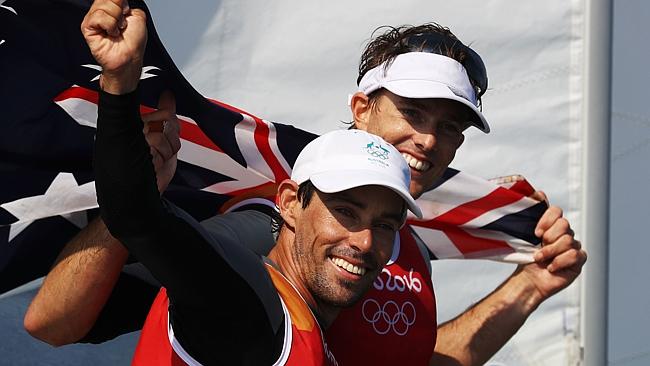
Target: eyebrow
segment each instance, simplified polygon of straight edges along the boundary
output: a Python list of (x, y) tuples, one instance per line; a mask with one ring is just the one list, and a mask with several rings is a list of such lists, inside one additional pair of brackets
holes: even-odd
[[(351, 204), (359, 209), (364, 210), (367, 208), (367, 205), (355, 198), (355, 196), (349, 193), (345, 192), (338, 192), (340, 193), (329, 194), (323, 201), (325, 202), (340, 201)], [(403, 214), (406, 209), (406, 204), (402, 199), (402, 204), (401, 209), (399, 214), (397, 214), (386, 212), (381, 212), (380, 218), (393, 220), (399, 223), (403, 221), (404, 214)]]
[[(425, 112), (430, 109), (427, 104), (426, 99), (421, 100), (413, 98), (402, 98), (398, 100), (398, 105), (413, 107)], [(465, 119), (470, 117), (464, 112), (459, 112), (457, 113), (452, 113), (449, 117), (450, 121), (456, 122), (460, 124), (466, 124), (469, 126), (471, 125), (471, 121)]]
[(402, 104), (400, 105), (405, 106), (414, 107), (423, 110), (428, 110), (426, 103), (417, 99), (409, 98), (400, 98), (402, 99), (398, 99), (398, 104)]

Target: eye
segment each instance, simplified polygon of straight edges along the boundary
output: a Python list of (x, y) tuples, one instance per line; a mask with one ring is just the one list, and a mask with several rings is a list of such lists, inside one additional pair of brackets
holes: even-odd
[(354, 214), (349, 208), (345, 207), (336, 207), (334, 210), (339, 214), (345, 217), (353, 218), (354, 216)]
[(380, 222), (375, 224), (375, 227), (379, 229), (384, 231), (388, 231), (393, 233), (397, 231), (397, 230), (396, 226), (390, 223), (384, 222)]
[(411, 108), (399, 108), (400, 112), (405, 118), (411, 122), (420, 122), (422, 119), (422, 114), (419, 110)]
[(464, 124), (452, 121), (442, 121), (444, 122), (440, 122), (439, 127), (440, 131), (449, 134), (458, 135), (462, 134), (465, 129)]

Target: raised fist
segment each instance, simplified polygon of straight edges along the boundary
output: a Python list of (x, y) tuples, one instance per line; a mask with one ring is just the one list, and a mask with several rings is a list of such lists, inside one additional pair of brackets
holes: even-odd
[(81, 31), (94, 57), (102, 68), (102, 75), (100, 82), (102, 89), (113, 94), (124, 94), (135, 90), (140, 77), (145, 47), (147, 39), (146, 20), (146, 13), (140, 9), (131, 9), (126, 0), (95, 0), (81, 24)]

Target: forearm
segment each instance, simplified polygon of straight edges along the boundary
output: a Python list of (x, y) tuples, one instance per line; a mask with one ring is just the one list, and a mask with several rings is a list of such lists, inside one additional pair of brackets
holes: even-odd
[(518, 269), (511, 277), (492, 293), (457, 317), (441, 325), (438, 329), (438, 335), (434, 355), (430, 365), (482, 365), (486, 362), (516, 333), (530, 315), (543, 300), (538, 291), (522, 274)]
[(136, 93), (118, 96), (101, 93), (99, 101), (98, 126), (95, 146), (94, 163), (97, 195), (101, 214), (109, 230), (152, 274), (166, 289), (171, 298), (181, 299), (196, 306), (207, 303), (206, 298), (211, 296), (209, 291), (195, 291), (191, 288), (210, 287), (215, 276), (224, 276), (224, 271), (236, 276), (209, 242), (204, 231), (194, 219), (174, 206), (163, 202), (159, 195), (149, 149), (142, 132)]
[(55, 346), (64, 345), (78, 341), (91, 329), (112, 291), (128, 255), (126, 250), (116, 239), (112, 237), (101, 220), (97, 219), (92, 222), (65, 246), (29, 307), (24, 319), (25, 329), (33, 336)]

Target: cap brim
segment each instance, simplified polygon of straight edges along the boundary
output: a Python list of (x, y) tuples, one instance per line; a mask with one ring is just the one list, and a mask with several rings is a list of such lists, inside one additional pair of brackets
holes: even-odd
[(461, 103), (470, 109), (476, 117), (472, 121), (473, 125), (485, 133), (489, 133), (490, 129), (489, 124), (479, 109), (472, 103), (468, 100), (455, 94), (446, 84), (427, 80), (398, 80), (396, 81), (384, 82), (382, 86), (391, 92), (401, 97), (421, 99), (424, 98), (436, 98), (453, 100)]
[(390, 189), (399, 195), (407, 204), (408, 209), (418, 218), (422, 218), (422, 212), (410, 193), (402, 188), (403, 183), (397, 178), (386, 175), (382, 175), (376, 171), (360, 170), (342, 170), (334, 172), (330, 171), (329, 172), (312, 174), (309, 179), (318, 190), (325, 193), (335, 193), (358, 187), (372, 185), (382, 186)]

